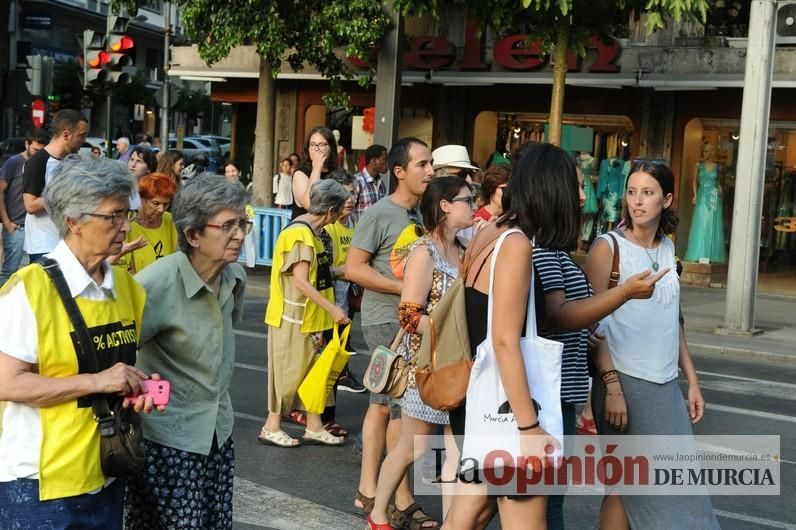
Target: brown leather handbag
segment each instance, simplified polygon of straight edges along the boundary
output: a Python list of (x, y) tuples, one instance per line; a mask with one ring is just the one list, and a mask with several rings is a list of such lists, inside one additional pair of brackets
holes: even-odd
[(460, 275), (444, 294), (429, 315), (427, 332), (423, 335), (417, 358), (417, 367), (415, 375), (416, 384), (422, 401), (434, 409), (446, 411), (457, 408), (464, 402), (473, 361), (466, 316), (464, 279), (466, 275), (467, 267), (463, 266)]

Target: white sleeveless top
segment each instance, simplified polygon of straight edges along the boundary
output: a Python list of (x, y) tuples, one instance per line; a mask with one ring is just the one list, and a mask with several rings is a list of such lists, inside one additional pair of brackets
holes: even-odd
[[(672, 269), (656, 283), (653, 295), (650, 299), (629, 300), (606, 319), (607, 328), (605, 334), (615, 368), (623, 373), (652, 382), (661, 384), (676, 379), (678, 371), (679, 347), (679, 313), (680, 285), (675, 266), (675, 254), (674, 245), (670, 239), (664, 238), (657, 250), (657, 257), (654, 250), (649, 251), (614, 232), (620, 248), (619, 285), (635, 274), (652, 268), (653, 257), (658, 259), (659, 270), (667, 268)], [(613, 250), (613, 243), (606, 233), (599, 237), (605, 239)]]

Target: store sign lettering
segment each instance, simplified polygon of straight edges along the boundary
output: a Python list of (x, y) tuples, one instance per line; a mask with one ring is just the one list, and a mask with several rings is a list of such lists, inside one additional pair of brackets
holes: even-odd
[[(494, 44), (493, 55), (494, 63), (503, 69), (515, 71), (532, 71), (540, 68), (549, 63), (549, 57), (543, 53), (540, 41), (530, 41), (526, 35), (511, 35), (500, 39)], [(456, 59), (456, 46), (451, 42), (441, 37), (429, 36), (412, 37), (410, 50), (404, 54), (403, 63), (407, 69), (422, 70), (435, 70), (451, 67)], [(585, 70), (591, 73), (613, 73), (621, 71), (616, 63), (621, 53), (621, 44), (615, 39), (611, 38), (605, 41), (594, 36), (589, 43), (589, 48), (595, 49), (597, 53), (596, 58)], [(477, 37), (476, 25), (469, 25), (466, 32), (461, 61), (458, 65), (458, 69), (472, 71), (485, 71), (490, 69), (490, 65), (485, 59), (485, 36)], [(583, 59), (572, 51), (568, 55), (568, 71), (579, 72), (583, 71)], [(362, 69), (370, 66), (366, 61), (353, 57), (348, 57), (349, 63)]]

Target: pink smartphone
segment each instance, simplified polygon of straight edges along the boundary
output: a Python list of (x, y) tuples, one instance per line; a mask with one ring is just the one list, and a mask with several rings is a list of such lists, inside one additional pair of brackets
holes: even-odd
[(169, 381), (163, 380), (157, 380), (147, 379), (142, 382), (142, 395), (153, 398), (153, 404), (156, 406), (164, 406), (168, 404), (170, 396), (170, 385)]

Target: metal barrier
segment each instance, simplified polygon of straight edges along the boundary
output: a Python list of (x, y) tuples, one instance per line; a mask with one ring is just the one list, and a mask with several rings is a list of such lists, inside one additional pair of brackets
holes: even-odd
[[(253, 230), (255, 233), (256, 265), (262, 265), (271, 266), (273, 261), (273, 253), (277, 238), (282, 229), (290, 222), (291, 214), (291, 209), (280, 209), (274, 208), (254, 207), (255, 217)], [(245, 263), (245, 253), (242, 252), (238, 262)]]

